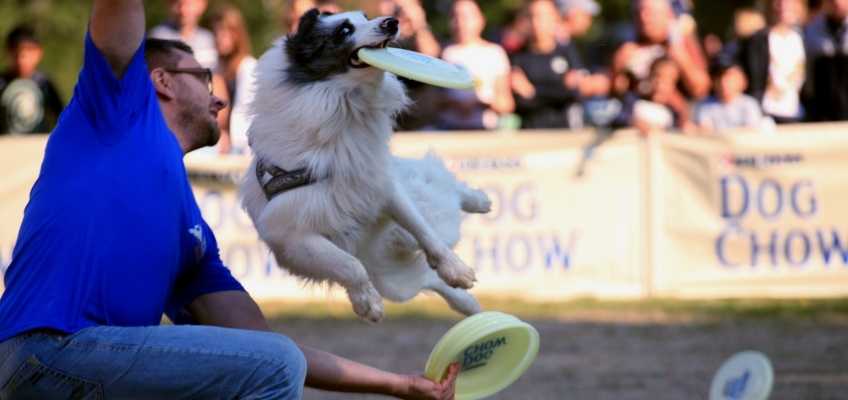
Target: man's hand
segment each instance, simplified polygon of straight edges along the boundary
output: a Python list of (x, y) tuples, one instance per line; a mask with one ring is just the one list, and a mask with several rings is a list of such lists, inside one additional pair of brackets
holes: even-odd
[(408, 394), (399, 398), (410, 400), (452, 400), (455, 396), (455, 385), (460, 369), (459, 363), (452, 363), (449, 367), (444, 378), (439, 382), (435, 382), (420, 376), (409, 376)]

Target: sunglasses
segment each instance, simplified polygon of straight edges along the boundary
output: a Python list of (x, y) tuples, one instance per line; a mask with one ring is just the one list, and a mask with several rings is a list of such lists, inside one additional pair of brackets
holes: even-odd
[(201, 68), (165, 68), (164, 71), (172, 73), (184, 73), (191, 74), (197, 76), (201, 76), (205, 81), (207, 85), (210, 95), (213, 94), (213, 84), (212, 79), (213, 75), (211, 69), (207, 68)]

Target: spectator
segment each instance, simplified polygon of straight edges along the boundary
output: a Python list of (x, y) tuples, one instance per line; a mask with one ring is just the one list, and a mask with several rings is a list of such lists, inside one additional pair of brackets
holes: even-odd
[(800, 100), (800, 91), (805, 79), (806, 56), (802, 36), (797, 30), (805, 17), (805, 4), (803, 0), (768, 0), (768, 14), (769, 26), (741, 42), (737, 56), (749, 82), (747, 93), (759, 101), (765, 114), (770, 116), (778, 123), (788, 123), (800, 121), (804, 113)]
[(169, 0), (169, 18), (166, 22), (155, 27), (150, 30), (149, 37), (170, 40), (179, 40), (186, 43), (192, 48), (197, 59), (203, 67), (213, 69), (217, 68), (218, 56), (215, 45), (214, 35), (209, 31), (199, 26), (199, 22), (207, 7), (207, 0)]
[(691, 133), (694, 127), (690, 119), (689, 103), (683, 94), (679, 91), (678, 86), (682, 74), (681, 69), (671, 57), (663, 57), (653, 62), (649, 70), (649, 78), (639, 87), (641, 92), (629, 93), (625, 98), (623, 116), (630, 119), (626, 123), (637, 128), (643, 134), (647, 134), (655, 130), (665, 130), (678, 129), (685, 133)]
[(344, 11), (342, 7), (334, 0), (315, 0), (315, 7), (319, 9), (321, 12), (330, 13), (339, 13)]
[(288, 32), (296, 32), (300, 17), (312, 8), (318, 8), (320, 11), (330, 13), (336, 13), (344, 11), (336, 2), (335, 0), (289, 0), (287, 3), (287, 11), (284, 16), (284, 25), (288, 28)]
[(26, 134), (33, 133), (48, 133), (53, 129), (64, 106), (53, 83), (45, 74), (38, 70), (38, 66), (42, 59), (43, 49), (33, 30), (25, 26), (18, 26), (7, 35), (6, 49), (10, 65), (0, 78), (0, 135), (10, 133)]
[(284, 15), (285, 21), (284, 25), (288, 28), (286, 31), (292, 33), (297, 31), (300, 17), (309, 10), (315, 7), (315, 0), (288, 0), (285, 14)]
[(627, 42), (620, 46), (613, 56), (613, 75), (615, 91), (619, 94), (637, 90), (637, 86), (648, 78), (651, 66), (657, 60), (664, 57), (670, 57), (679, 67), (683, 90), (688, 97), (697, 99), (708, 95), (710, 82), (706, 67), (706, 61), (697, 39), (693, 34), (694, 28), (691, 19), (686, 18), (687, 23), (679, 23), (669, 0), (634, 0), (634, 18), (636, 25), (637, 38), (635, 42)]
[(246, 154), (249, 150), (247, 138), (247, 132), (250, 122), (248, 111), (248, 106), (255, 94), (255, 84), (254, 71), (257, 61), (251, 54), (251, 43), (242, 14), (238, 9), (232, 6), (226, 6), (214, 14), (211, 21), (216, 41), (216, 49), (219, 55), (218, 72), (225, 82), (226, 99), (231, 106), (223, 110), (219, 115), (219, 123), (222, 128), (221, 138), (218, 144), (218, 149), (221, 154)]
[(557, 42), (557, 31), (561, 16), (553, 0), (531, 0), (527, 5), (527, 13), (531, 23), (531, 33), (525, 48), (512, 57), (511, 86), (515, 95), (517, 111), (522, 120), (522, 128), (567, 128), (571, 126), (566, 110), (579, 101), (581, 80), (589, 74), (584, 68), (572, 42), (564, 45)]
[[(600, 13), (601, 9), (599, 4), (593, 0), (557, 0), (557, 4), (561, 13), (562, 19), (561, 28), (558, 32), (558, 39), (560, 43), (565, 44), (580, 41), (580, 44), (576, 43), (577, 48), (583, 62), (593, 67), (603, 63), (605, 68), (608, 61), (606, 61), (607, 57), (601, 57), (599, 53), (604, 46), (604, 40), (599, 41), (595, 40), (588, 41), (587, 37), (592, 26), (594, 18)], [(590, 62), (603, 59), (602, 63), (596, 62)]]
[(421, 5), (419, 0), (380, 0), (379, 7), (380, 14), (386, 16), (393, 16), (399, 19), (400, 23), (399, 27), (400, 31), (398, 40), (402, 47), (413, 50), (434, 57), (438, 57), (441, 52), (441, 47), (430, 29), (425, 11)]
[(531, 28), (529, 19), (526, 12), (526, 8), (523, 8), (511, 14), (511, 19), (508, 20), (505, 27), (500, 31), (500, 44), (509, 55), (515, 54), (525, 46), (527, 38), (529, 37)]
[(446, 61), (465, 66), (475, 79), (476, 87), (474, 92), (459, 90), (445, 90), (446, 100), (439, 115), (440, 120), (439, 127), (445, 129), (495, 129), (498, 125), (499, 116), (513, 112), (515, 106), (509, 85), (510, 62), (505, 52), (499, 45), (484, 40), (481, 35), (485, 26), (485, 19), (475, 0), (457, 0), (453, 3), (451, 15), (451, 26), (453, 34), (454, 44), (446, 47), (442, 56)]
[(766, 27), (766, 20), (764, 15), (759, 11), (753, 8), (742, 8), (734, 11), (734, 32), (735, 38), (744, 40)]
[(713, 61), (720, 58), (722, 63), (735, 63), (735, 60), (738, 56), (740, 42), (748, 39), (754, 34), (762, 30), (766, 27), (766, 20), (764, 15), (759, 11), (753, 8), (740, 8), (734, 12), (733, 35), (732, 39), (725, 45), (721, 49), (720, 53), (710, 60)]
[(806, 31), (806, 45), (808, 61), (808, 69), (811, 73), (809, 77), (807, 99), (807, 105), (808, 119), (812, 121), (843, 121), (848, 120), (848, 0), (826, 0), (824, 5), (825, 11), (812, 20)]
[(747, 81), (741, 67), (735, 64), (716, 62), (711, 71), (711, 76), (713, 80), (715, 95), (697, 104), (695, 108), (695, 122), (702, 130), (710, 132), (720, 132), (724, 130), (736, 128), (757, 128), (762, 126), (764, 119), (758, 102), (754, 98), (744, 94), (747, 85)]
[[(418, 0), (380, 0), (378, 4), (378, 10), (381, 16), (394, 16), (400, 21), (397, 45), (399, 47), (418, 52), (437, 58), (442, 52), (441, 46), (431, 31), (427, 19), (426, 13)], [(440, 102), (440, 91), (432, 86), (412, 80), (402, 78), (401, 81), (406, 85), (408, 94), (413, 104), (396, 119), (399, 130), (410, 131), (428, 129), (433, 129), (438, 118), (437, 114)]]
[(576, 38), (586, 35), (592, 26), (593, 18), (599, 14), (601, 9), (598, 3), (593, 0), (557, 0), (557, 5), (561, 12), (563, 25), (567, 28), (560, 33), (565, 36), (559, 38), (561, 42), (566, 43), (570, 41), (572, 37)]

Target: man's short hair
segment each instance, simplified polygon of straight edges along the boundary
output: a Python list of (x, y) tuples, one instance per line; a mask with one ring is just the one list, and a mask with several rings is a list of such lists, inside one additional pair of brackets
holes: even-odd
[(150, 70), (157, 68), (176, 68), (180, 58), (179, 51), (191, 55), (195, 54), (193, 50), (189, 45), (181, 41), (152, 38), (145, 39), (145, 59)]
[(24, 25), (20, 25), (16, 27), (7, 35), (5, 45), (7, 50), (14, 51), (23, 43), (32, 43), (40, 46), (40, 42), (37, 37), (34, 30), (30, 26)]

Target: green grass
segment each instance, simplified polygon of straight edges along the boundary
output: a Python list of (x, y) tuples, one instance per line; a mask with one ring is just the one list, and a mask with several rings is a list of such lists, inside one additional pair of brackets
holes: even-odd
[[(691, 300), (659, 299), (632, 301), (603, 301), (589, 298), (558, 302), (532, 302), (511, 298), (484, 298), (479, 299), (484, 310), (496, 310), (516, 315), (526, 319), (615, 319), (620, 316), (627, 316), (629, 320), (666, 318), (675, 319), (766, 319), (789, 320), (833, 320), (848, 321), (848, 298), (832, 299), (803, 299), (783, 300), (761, 299)], [(356, 319), (348, 303), (337, 301), (311, 302), (277, 302), (263, 303), (262, 308), (270, 319)], [(449, 309), (441, 299), (433, 297), (423, 297), (404, 304), (386, 303), (386, 314), (389, 319), (448, 319), (459, 320), (461, 316)]]

